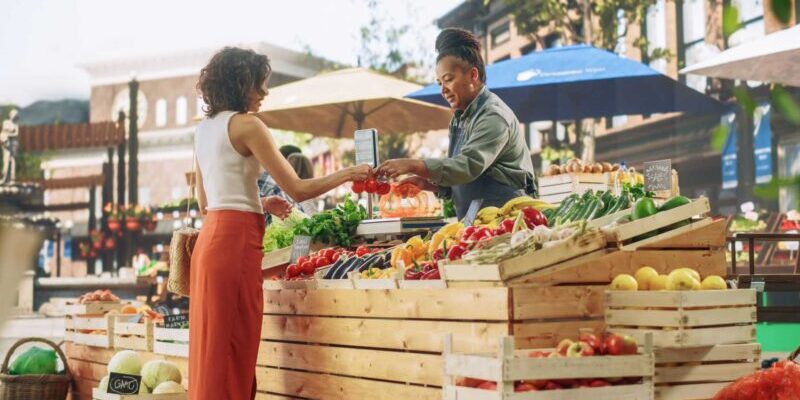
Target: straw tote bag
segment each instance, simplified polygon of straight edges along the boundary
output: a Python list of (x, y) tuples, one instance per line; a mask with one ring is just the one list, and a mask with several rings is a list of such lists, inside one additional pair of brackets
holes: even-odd
[[(196, 242), (199, 235), (199, 230), (190, 226), (185, 226), (173, 232), (170, 247), (170, 252), (169, 275), (167, 287), (169, 291), (182, 296), (188, 297), (190, 290), (190, 276), (191, 256)], [(192, 175), (189, 182), (190, 198), (187, 205), (187, 217), (189, 214), (192, 200), (196, 198), (195, 194), (196, 176), (196, 153), (193, 158)]]

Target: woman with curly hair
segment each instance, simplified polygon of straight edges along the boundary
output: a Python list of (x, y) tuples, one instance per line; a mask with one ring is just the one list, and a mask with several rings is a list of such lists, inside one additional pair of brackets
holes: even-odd
[(268, 91), (267, 85), (271, 69), (268, 58), (251, 50), (226, 47), (213, 56), (207, 66), (201, 70), (198, 87), (206, 104), (206, 118), (199, 123), (195, 135), (197, 162), (198, 197), (201, 209), (206, 216), (191, 259), (190, 290), (189, 399), (239, 400), (255, 398), (255, 367), (260, 338), (263, 306), (263, 280), (260, 269), (262, 254), (261, 244), (264, 231), (263, 210), (275, 207), (269, 200), (260, 200), (257, 181), (262, 167), (267, 170), (281, 188), (295, 200), (301, 201), (318, 196), (348, 181), (366, 179), (372, 172), (368, 166), (351, 167), (320, 178), (300, 179), (280, 152), (264, 122), (255, 115)]

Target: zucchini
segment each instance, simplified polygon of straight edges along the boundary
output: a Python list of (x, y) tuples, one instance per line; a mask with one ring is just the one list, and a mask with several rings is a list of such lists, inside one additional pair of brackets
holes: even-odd
[(592, 198), (589, 202), (586, 207), (585, 206), (576, 218), (576, 220), (580, 221), (581, 220), (587, 220), (587, 218), (592, 211), (596, 206), (599, 200), (595, 198)]
[(582, 204), (582, 200), (577, 200), (570, 208), (565, 214), (562, 219), (563, 221), (561, 222), (567, 222), (571, 221), (581, 208)]
[(579, 199), (579, 195), (574, 193), (564, 199), (556, 210), (553, 215), (557, 218), (563, 216), (574, 203)]
[(586, 219), (588, 221), (592, 220), (598, 217), (598, 216), (605, 207), (604, 201), (602, 199), (598, 199), (595, 206), (592, 211)]

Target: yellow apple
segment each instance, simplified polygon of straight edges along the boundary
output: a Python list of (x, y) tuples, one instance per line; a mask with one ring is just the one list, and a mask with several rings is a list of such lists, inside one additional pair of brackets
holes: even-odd
[(702, 290), (723, 290), (727, 289), (727, 286), (725, 280), (719, 276), (715, 275), (710, 275), (703, 280), (701, 286)]
[(634, 291), (638, 290), (638, 284), (636, 279), (632, 276), (628, 274), (620, 274), (612, 280), (611, 286), (612, 290)]
[(653, 291), (657, 291), (666, 290), (668, 276), (666, 275), (659, 275), (655, 277), (650, 281), (649, 290)]
[(638, 290), (650, 290), (651, 281), (659, 275), (657, 271), (653, 267), (645, 266), (638, 269), (635, 273), (635, 278), (638, 284)]
[(695, 270), (691, 268), (687, 268), (686, 267), (682, 268), (678, 268), (677, 270), (682, 270), (686, 271), (691, 274), (693, 278), (697, 280), (698, 282), (702, 281), (700, 274)]
[(688, 271), (681, 269), (672, 271), (667, 278), (667, 284), (666, 286), (667, 290), (694, 290), (696, 281), (699, 288), (699, 283)]

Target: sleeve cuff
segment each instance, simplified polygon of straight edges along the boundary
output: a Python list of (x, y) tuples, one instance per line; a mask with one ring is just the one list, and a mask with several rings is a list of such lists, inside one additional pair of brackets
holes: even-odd
[(428, 171), (429, 176), (429, 180), (436, 184), (441, 186), (442, 178), (443, 162), (439, 159), (425, 159), (423, 160)]

